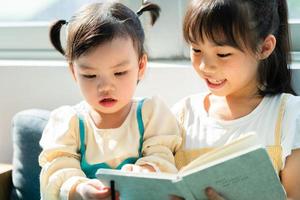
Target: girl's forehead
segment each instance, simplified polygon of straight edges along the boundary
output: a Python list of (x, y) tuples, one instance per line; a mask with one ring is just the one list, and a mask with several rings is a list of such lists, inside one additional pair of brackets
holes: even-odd
[(107, 66), (111, 66), (120, 65), (120, 63), (126, 63), (133, 62), (133, 60), (138, 60), (137, 52), (133, 45), (132, 39), (128, 38), (116, 38), (114, 39), (100, 44), (91, 49), (87, 52), (83, 54), (75, 60), (76, 62), (77, 63), (83, 66), (100, 66), (104, 65)]
[(95, 45), (86, 51), (82, 56), (87, 56), (89, 57), (93, 55), (100, 56), (100, 57), (103, 55), (112, 54), (109, 56), (116, 55), (122, 56), (123, 55), (119, 53), (121, 52), (128, 52), (128, 53), (133, 50), (134, 50), (134, 46), (132, 41), (130, 37), (116, 37), (111, 39), (100, 43)]

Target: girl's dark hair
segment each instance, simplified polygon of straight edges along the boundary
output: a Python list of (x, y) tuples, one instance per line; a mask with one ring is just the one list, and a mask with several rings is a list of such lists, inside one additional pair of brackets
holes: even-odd
[[(120, 3), (115, 3), (107, 2), (105, 3), (96, 3), (90, 4), (79, 11), (67, 22), (64, 20), (57, 20), (50, 28), (50, 40), (55, 49), (65, 56), (68, 62), (73, 62), (73, 60), (91, 51), (91, 50), (99, 45), (112, 40), (117, 37), (128, 37), (132, 39), (134, 47), (137, 51), (139, 58), (144, 54), (144, 45), (145, 35), (140, 21), (138, 17), (146, 11), (149, 11), (151, 15), (151, 23), (153, 25), (159, 16), (160, 9), (158, 5), (147, 2), (143, 4), (136, 14), (131, 9)], [(66, 48), (64, 49), (61, 44), (60, 35), (61, 27), (67, 23), (67, 39)]]
[(258, 78), (259, 84), (258, 88), (261, 95), (271, 95), (285, 92), (295, 94), (291, 84), (291, 73), (289, 68), (290, 62), (290, 44), (288, 22), (288, 13), (286, 0), (193, 0), (190, 4), (187, 10), (184, 21), (183, 32), (185, 40), (189, 43), (194, 43), (203, 42), (204, 36), (218, 45), (227, 45), (232, 46), (241, 50), (249, 49), (254, 53), (258, 52), (260, 43), (271, 33), (276, 37), (276, 47), (270, 56), (259, 63), (258, 74)]

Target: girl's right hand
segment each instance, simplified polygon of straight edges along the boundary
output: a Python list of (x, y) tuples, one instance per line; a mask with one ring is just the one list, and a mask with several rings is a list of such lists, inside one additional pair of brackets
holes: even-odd
[[(72, 199), (77, 200), (86, 200), (93, 199), (110, 200), (111, 198), (111, 192), (110, 188), (103, 185), (100, 180), (94, 179), (89, 180), (89, 181), (78, 184), (75, 189), (74, 194)], [(116, 199), (119, 199), (118, 194), (116, 194)]]

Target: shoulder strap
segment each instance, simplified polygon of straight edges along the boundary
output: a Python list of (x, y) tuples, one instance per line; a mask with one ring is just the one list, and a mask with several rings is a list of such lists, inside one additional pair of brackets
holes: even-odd
[(138, 101), (137, 110), (136, 112), (137, 116), (137, 120), (139, 131), (140, 136), (139, 145), (139, 157), (143, 156), (142, 155), (142, 150), (144, 134), (144, 126), (142, 116), (142, 107), (145, 99), (141, 99), (143, 100)]
[(275, 145), (281, 145), (281, 138), (282, 126), (282, 122), (284, 114), (285, 107), (288, 95), (289, 94), (282, 94), (281, 99), (278, 115), (276, 123), (275, 132)]
[(180, 127), (181, 131), (181, 135), (182, 139), (181, 149), (183, 149), (186, 144), (186, 132), (184, 124), (185, 122), (185, 111), (186, 111), (185, 107), (183, 107), (178, 116), (178, 120)]
[(85, 133), (84, 120), (82, 116), (80, 115), (78, 115), (79, 123), (80, 139), (80, 151), (81, 155), (84, 155), (85, 153)]

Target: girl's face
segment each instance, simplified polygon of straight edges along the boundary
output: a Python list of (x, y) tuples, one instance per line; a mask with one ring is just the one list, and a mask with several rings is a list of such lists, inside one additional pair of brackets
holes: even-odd
[(147, 59), (146, 54), (139, 60), (137, 53), (130, 38), (123, 38), (119, 37), (100, 45), (87, 54), (84, 54), (74, 61), (72, 65), (70, 66), (75, 79), (76, 80), (85, 99), (92, 108), (100, 114), (110, 114), (117, 113), (121, 114), (124, 109), (125, 113), (131, 105), (131, 100), (134, 94), (138, 80), (142, 78), (146, 67)]
[(192, 63), (194, 68), (201, 78), (203, 78), (209, 90), (214, 94), (220, 96), (241, 96), (245, 95), (254, 94), (258, 91), (257, 88), (258, 84), (257, 77), (258, 65), (259, 59), (249, 52), (244, 52), (236, 48), (229, 46), (219, 46), (211, 42), (206, 38), (204, 38), (204, 42), (197, 44), (192, 44), (190, 54)]

